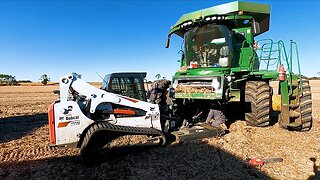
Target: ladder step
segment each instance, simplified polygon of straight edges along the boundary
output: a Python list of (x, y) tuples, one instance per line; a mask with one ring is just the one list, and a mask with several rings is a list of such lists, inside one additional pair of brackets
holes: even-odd
[(290, 111), (290, 117), (292, 118), (296, 118), (300, 117), (300, 113), (295, 111)]
[(301, 127), (301, 124), (294, 122), (291, 123), (286, 126), (293, 128), (296, 128)]
[(277, 50), (270, 50), (270, 49), (266, 51), (263, 51), (266, 49), (262, 49), (264, 50), (261, 52), (268, 53), (273, 53), (279, 51)]
[(294, 109), (299, 107), (299, 104), (291, 104), (288, 106), (292, 109)]
[(293, 94), (289, 96), (290, 100), (294, 100), (298, 97), (297, 96)]
[(273, 60), (277, 60), (279, 58), (269, 58), (265, 57), (267, 58), (262, 57), (261, 59), (260, 57), (260, 60), (264, 60), (264, 61), (268, 60), (272, 61)]

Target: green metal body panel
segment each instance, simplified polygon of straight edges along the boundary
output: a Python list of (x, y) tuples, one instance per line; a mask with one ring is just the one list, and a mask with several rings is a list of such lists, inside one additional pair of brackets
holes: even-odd
[(278, 71), (274, 70), (261, 70), (257, 71), (253, 71), (249, 74), (255, 77), (261, 77), (262, 79), (269, 80), (276, 80), (278, 77)]
[[(247, 70), (251, 69), (250, 67), (252, 63), (249, 61), (253, 58), (253, 54), (254, 52), (252, 47), (247, 47), (249, 48), (241, 48), (240, 59), (239, 65), (240, 67), (240, 71), (246, 71), (244, 70), (249, 71)], [(249, 69), (248, 68), (249, 66)]]
[[(237, 28), (237, 27), (232, 30), (238, 33), (244, 33), (245, 35), (246, 40), (249, 44), (253, 43), (252, 33), (251, 31), (251, 27), (243, 27)], [(241, 44), (242, 46), (244, 45), (242, 44)], [(239, 17), (238, 18), (239, 20)]]
[(289, 104), (288, 88), (288, 82), (286, 81), (282, 81), (284, 82), (280, 82), (280, 87), (279, 85), (280, 91), (281, 96), (282, 94), (282, 105), (288, 106)]

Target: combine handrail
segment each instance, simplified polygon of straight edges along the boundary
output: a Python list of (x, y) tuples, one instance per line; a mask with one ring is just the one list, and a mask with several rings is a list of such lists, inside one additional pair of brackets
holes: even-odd
[(299, 56), (298, 47), (297, 43), (292, 40), (290, 40), (291, 55), (290, 59), (291, 57), (291, 67), (292, 65), (292, 61), (293, 55), (292, 57), (293, 46), (295, 49), (296, 55), (298, 68), (299, 76), (300, 77), (299, 80), (300, 84), (301, 92), (303, 92), (302, 79), (301, 71), (300, 66), (300, 61)]
[[(260, 39), (262, 40), (258, 40), (256, 43), (258, 44), (262, 42), (266, 42), (260, 47), (262, 48), (258, 48), (261, 50), (260, 55), (258, 58), (259, 59), (260, 57), (260, 62), (262, 57), (263, 57), (263, 53), (267, 54), (268, 62), (265, 64), (267, 65), (266, 70), (269, 70), (271, 56), (273, 53), (272, 54), (273, 48), (273, 46), (277, 43), (274, 43), (272, 39)], [(263, 50), (267, 47), (264, 47), (268, 45), (270, 45), (269, 50), (270, 51), (268, 51)], [(278, 62), (279, 61), (280, 58), (278, 56)], [(278, 63), (277, 65), (278, 67), (279, 62)], [(278, 51), (277, 49), (276, 51)]]
[[(276, 52), (278, 53), (277, 62), (277, 68), (284, 63), (285, 63), (287, 68), (289, 81), (289, 91), (292, 95), (293, 91), (292, 83), (293, 69), (293, 50), (295, 50), (296, 54), (298, 69), (299, 74), (300, 78), (300, 88), (302, 88), (302, 79), (300, 65), (299, 54), (298, 50), (297, 43), (292, 40), (290, 40), (290, 44), (289, 51), (287, 51), (285, 45), (284, 41), (280, 40), (276, 42), (275, 42), (271, 39), (262, 39), (258, 41), (255, 43), (259, 43), (263, 42), (263, 44), (259, 50), (261, 51), (259, 56), (257, 58), (261, 61), (265, 58), (267, 58), (266, 66), (267, 64), (266, 70), (269, 70), (269, 66), (271, 66), (272, 66), (276, 63), (274, 63), (270, 65), (270, 61), (272, 56)], [(274, 47), (276, 45), (277, 49)]]
[[(278, 42), (279, 44), (279, 48), (280, 46), (282, 50), (282, 54), (283, 53), (285, 57), (284, 56), (288, 69), (289, 73), (288, 73), (289, 75), (289, 79), (290, 81), (289, 86), (291, 95), (293, 91), (292, 84), (292, 69), (291, 65), (292, 59), (290, 58), (289, 60), (287, 53), (287, 51), (285, 47), (285, 43), (281, 40), (279, 40)], [(290, 55), (292, 50), (290, 46)]]

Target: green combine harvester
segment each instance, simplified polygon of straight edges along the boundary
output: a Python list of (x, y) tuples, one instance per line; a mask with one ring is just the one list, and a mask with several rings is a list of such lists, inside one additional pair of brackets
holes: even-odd
[[(178, 109), (183, 109), (181, 116), (190, 119), (200, 112), (206, 110), (214, 104), (227, 107), (233, 104), (244, 110), (247, 124), (255, 126), (269, 126), (271, 112), (277, 111), (280, 126), (289, 130), (308, 131), (312, 126), (312, 105), (311, 92), (308, 80), (301, 76), (297, 44), (291, 40), (287, 50), (283, 41), (274, 41), (270, 39), (255, 40), (255, 37), (269, 30), (270, 14), (270, 5), (237, 1), (212, 7), (183, 15), (169, 31), (166, 47), (168, 48), (170, 43), (170, 37), (174, 34), (183, 38), (184, 46), (182, 53), (181, 64), (180, 68), (173, 77), (172, 85), (175, 90), (174, 96)], [(269, 85), (270, 81), (278, 81), (278, 92), (274, 92)], [(292, 71), (297, 68), (297, 72)]]

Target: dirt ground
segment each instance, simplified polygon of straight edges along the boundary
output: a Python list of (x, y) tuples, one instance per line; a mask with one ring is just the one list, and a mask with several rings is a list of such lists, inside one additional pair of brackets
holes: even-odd
[[(59, 86), (34, 86), (0, 87), (0, 179), (86, 179), (90, 178), (97, 179), (214, 179), (306, 179), (320, 179), (320, 173), (317, 168), (320, 164), (320, 124), (319, 118), (320, 95), (320, 81), (311, 81), (313, 96), (313, 116), (314, 120), (313, 127), (310, 132), (291, 132), (280, 128), (278, 124), (263, 128), (247, 127), (243, 121), (237, 121), (229, 127), (230, 132), (222, 137), (209, 138), (196, 142), (172, 145), (165, 147), (160, 147), (149, 145), (134, 144), (145, 137), (132, 137), (129, 145), (115, 148), (103, 156), (98, 163), (90, 166), (83, 164), (79, 155), (79, 149), (60, 149), (48, 147), (48, 138), (47, 107), (58, 97), (51, 92)], [(272, 157), (283, 157), (283, 162), (266, 164), (260, 167), (252, 168), (246, 162), (246, 158), (269, 158)], [(117, 142), (122, 145), (129, 141), (127, 136)]]

